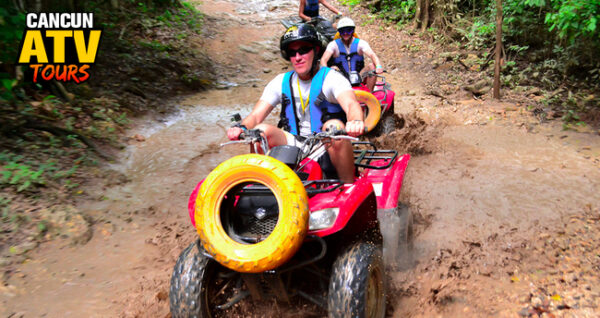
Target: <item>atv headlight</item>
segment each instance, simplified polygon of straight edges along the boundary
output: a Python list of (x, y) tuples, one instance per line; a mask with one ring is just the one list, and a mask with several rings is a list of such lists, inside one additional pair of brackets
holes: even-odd
[(326, 208), (326, 209), (315, 211), (310, 214), (309, 223), (309, 230), (316, 230), (325, 229), (330, 227), (334, 224), (339, 212), (339, 208)]

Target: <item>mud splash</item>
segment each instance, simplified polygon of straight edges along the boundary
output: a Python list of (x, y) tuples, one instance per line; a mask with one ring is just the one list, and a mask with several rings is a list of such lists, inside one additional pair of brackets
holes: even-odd
[(401, 115), (393, 114), (396, 129), (389, 134), (376, 137), (369, 138), (378, 148), (385, 149), (394, 149), (401, 153), (408, 153), (412, 155), (421, 155), (430, 153), (434, 151), (434, 140), (439, 136), (440, 127), (433, 127), (427, 124), (415, 111), (410, 113)]

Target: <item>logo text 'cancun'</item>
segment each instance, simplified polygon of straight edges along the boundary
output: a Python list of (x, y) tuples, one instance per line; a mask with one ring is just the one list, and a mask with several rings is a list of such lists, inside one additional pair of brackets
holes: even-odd
[(59, 81), (81, 83), (89, 78), (89, 65), (95, 62), (102, 31), (98, 29), (93, 29), (93, 13), (28, 13), (26, 17), (27, 28), (24, 33), (18, 60), (18, 64), (28, 64), (33, 71), (33, 83), (41, 79), (47, 81), (55, 79)]

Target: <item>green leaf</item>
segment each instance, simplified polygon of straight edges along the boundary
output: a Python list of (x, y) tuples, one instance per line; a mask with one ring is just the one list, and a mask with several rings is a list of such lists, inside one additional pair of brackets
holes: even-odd
[(31, 185), (31, 181), (28, 180), (24, 182), (17, 190), (17, 192), (20, 192), (26, 189)]
[(18, 173), (15, 173), (12, 178), (9, 182), (9, 184), (13, 185), (17, 184), (20, 179), (21, 179), (22, 175)]
[(596, 29), (596, 24), (597, 20), (596, 17), (591, 17), (589, 21), (588, 22), (587, 27), (586, 29), (591, 33), (593, 33)]
[(8, 91), (12, 90), (13, 85), (16, 81), (17, 80), (9, 79), (2, 79), (2, 86)]
[(40, 233), (41, 232), (45, 232), (47, 230), (47, 226), (45, 222), (43, 221), (38, 223), (37, 227)]
[(43, 167), (42, 169), (41, 169), (37, 171), (32, 174), (31, 173), (30, 179), (35, 181), (41, 176), (44, 171)]
[(3, 183), (9, 182), (8, 181), (12, 175), (12, 173), (11, 171), (3, 170), (5, 171), (1, 171), (0, 174), (2, 175), (2, 179)]

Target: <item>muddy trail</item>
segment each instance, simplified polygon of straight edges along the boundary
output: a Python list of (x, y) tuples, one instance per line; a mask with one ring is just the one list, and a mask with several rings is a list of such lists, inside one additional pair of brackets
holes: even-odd
[[(391, 27), (369, 24), (364, 12), (341, 9), (359, 22), (358, 33), (372, 45), (388, 71), (386, 78), (396, 92), (396, 110), (401, 129), (373, 140), (384, 147), (412, 154), (400, 199), (409, 206), (417, 223), (414, 250), (405, 266), (391, 275), (388, 317), (454, 317), (566, 315), (593, 317), (599, 310), (598, 248), (600, 195), (600, 137), (597, 131), (563, 131), (559, 122), (543, 122), (531, 112), (523, 110), (523, 101), (515, 98), (502, 103), (484, 97), (476, 99), (445, 81), (444, 67), (433, 67), (434, 48)], [(179, 253), (197, 237), (187, 214), (188, 197), (194, 186), (224, 159), (246, 152), (245, 146), (220, 148), (231, 113), (248, 114), (268, 80), (289, 68), (279, 55), (278, 41), (283, 29), (278, 19), (297, 13), (297, 1), (207, 1), (195, 3), (206, 16), (204, 36), (189, 43), (206, 47), (220, 75), (220, 88), (172, 101), (179, 111), (160, 118), (140, 118), (127, 134), (134, 137), (116, 162), (106, 166), (105, 178), (90, 183), (76, 205), (92, 224), (92, 238), (87, 244), (73, 246), (62, 240), (46, 243), (12, 273), (0, 291), (0, 316), (4, 317), (169, 317), (168, 295), (170, 275)], [(288, 305), (268, 303), (268, 310), (241, 306), (239, 317), (283, 316), (320, 316), (324, 313), (302, 302)], [(445, 92), (444, 97), (431, 93), (432, 88)], [(413, 45), (421, 45), (421, 52), (414, 52)]]

